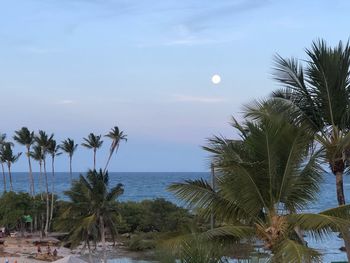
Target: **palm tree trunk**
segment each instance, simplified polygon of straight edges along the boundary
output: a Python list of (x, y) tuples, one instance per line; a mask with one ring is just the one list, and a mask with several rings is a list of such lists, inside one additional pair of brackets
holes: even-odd
[(94, 152), (93, 161), (94, 162), (93, 165), (93, 169), (96, 170), (96, 150), (98, 149), (94, 148)]
[[(336, 179), (336, 186), (338, 205), (340, 206), (345, 205), (346, 202), (344, 193), (343, 180), (344, 165), (342, 161), (342, 164), (338, 164), (338, 167), (333, 167), (336, 168), (341, 168), (334, 171)], [(346, 250), (348, 260), (350, 263), (350, 233), (349, 229), (344, 229), (341, 233), (342, 237), (344, 241), (344, 245)]]
[(92, 253), (90, 245), (89, 240), (87, 240), (87, 244), (89, 253), (89, 262), (92, 263), (93, 263)]
[(55, 180), (55, 176), (54, 159), (54, 155), (52, 158), (52, 185), (51, 202), (50, 220), (50, 224), (51, 222), (53, 217), (54, 201), (54, 192), (55, 188), (54, 190)]
[(39, 177), (39, 188), (41, 199), (42, 200), (43, 200), (42, 187), (42, 161), (39, 161), (40, 170)]
[(34, 181), (33, 177), (31, 161), (30, 154), (30, 147), (27, 146), (27, 155), (29, 168), (29, 172), (30, 188), (30, 192), (33, 197), (34, 197), (35, 194), (34, 189)]
[(344, 241), (344, 245), (346, 249), (346, 252), (349, 263), (350, 261), (349, 262), (350, 256), (350, 234), (349, 229), (343, 229), (345, 230), (341, 231), (341, 234)]
[(343, 183), (343, 172), (339, 171), (338, 170), (335, 174), (336, 178), (336, 187), (337, 195), (338, 205), (344, 205), (345, 203), (345, 199)]
[(5, 163), (1, 162), (2, 172), (3, 177), (4, 191), (5, 193), (7, 191), (6, 182), (6, 177), (5, 173), (4, 164)]
[(45, 229), (45, 235), (47, 238), (48, 232), (49, 218), (50, 214), (50, 210), (49, 193), (48, 180), (46, 168), (46, 161), (47, 160), (43, 159), (44, 171), (45, 180), (46, 192), (46, 212)]
[(72, 171), (72, 157), (70, 154), (69, 158), (70, 164), (70, 174), (71, 184), (73, 182)]
[(105, 174), (107, 170), (109, 163), (113, 154), (113, 151), (110, 151), (110, 153), (105, 167), (103, 173)]
[(100, 221), (100, 229), (101, 239), (103, 251), (103, 257), (105, 263), (106, 261), (106, 247), (105, 234), (105, 230), (104, 221), (102, 216), (101, 215), (99, 219)]
[(13, 189), (12, 177), (11, 170), (11, 163), (9, 162), (7, 162), (8, 167), (8, 171), (10, 180), (10, 190), (12, 193)]

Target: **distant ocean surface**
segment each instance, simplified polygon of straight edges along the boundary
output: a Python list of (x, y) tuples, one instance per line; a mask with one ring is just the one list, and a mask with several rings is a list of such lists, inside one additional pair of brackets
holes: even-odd
[[(199, 178), (210, 179), (210, 173), (190, 172), (146, 172), (148, 173), (119, 172), (115, 173), (111, 172), (109, 175), (111, 186), (121, 182), (124, 186), (124, 194), (120, 197), (119, 201), (141, 201), (145, 199), (165, 198), (170, 201), (181, 205), (181, 202), (174, 197), (171, 193), (166, 190), (168, 185), (174, 182), (179, 182), (188, 179), (197, 179)], [(333, 175), (328, 174), (324, 176), (318, 201), (313, 204), (310, 204), (309, 211), (318, 212), (333, 207), (337, 206), (335, 180)], [(329, 239), (316, 243), (312, 240), (308, 240), (311, 247), (316, 247), (326, 254), (323, 262), (329, 262), (333, 260), (346, 260), (346, 254), (338, 250), (342, 245), (342, 240), (335, 235)], [(70, 186), (70, 178), (68, 173), (57, 172), (55, 175), (55, 192), (59, 195), (60, 199), (65, 199), (64, 193)], [(18, 173), (12, 173), (13, 179), (13, 186), (15, 191), (28, 191), (28, 173), (24, 172)], [(344, 176), (344, 181), (345, 193), (348, 203), (350, 200), (350, 176)], [(34, 173), (36, 192), (39, 192), (38, 183), (39, 173)], [(2, 177), (0, 174), (0, 192), (3, 188)], [(51, 191), (51, 173), (48, 173), (49, 181)], [(74, 173), (72, 177), (78, 178), (80, 173)], [(9, 190), (9, 180), (7, 180), (7, 186)], [(43, 185), (44, 188), (44, 180)]]

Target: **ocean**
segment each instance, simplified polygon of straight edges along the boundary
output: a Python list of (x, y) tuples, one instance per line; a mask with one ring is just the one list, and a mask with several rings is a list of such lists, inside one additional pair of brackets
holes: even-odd
[[(182, 181), (188, 179), (196, 179), (201, 178), (210, 179), (210, 173), (190, 172), (149, 172), (145, 173), (123, 172), (109, 173), (110, 183), (112, 186), (121, 182), (124, 186), (124, 194), (120, 197), (119, 201), (140, 201), (145, 199), (164, 198), (179, 205), (182, 205), (181, 201), (176, 199), (175, 196), (166, 190), (167, 186), (172, 183)], [(325, 174), (318, 200), (309, 206), (309, 211), (318, 212), (333, 207), (337, 206), (335, 180), (334, 176), (330, 174)], [(332, 235), (330, 238), (319, 242), (309, 239), (308, 242), (311, 247), (316, 247), (322, 251), (325, 255), (324, 262), (339, 261), (346, 260), (346, 255), (339, 250), (343, 242), (336, 235)], [(70, 185), (69, 173), (56, 172), (55, 175), (55, 191), (61, 199), (65, 199), (64, 191), (68, 189)], [(28, 173), (24, 172), (18, 173), (13, 173), (14, 191), (28, 191)], [(350, 200), (350, 177), (346, 176), (344, 178), (345, 193), (348, 203)], [(34, 173), (35, 181), (35, 186), (38, 187), (38, 183), (39, 173)], [(2, 178), (0, 174), (0, 190), (2, 190)], [(73, 177), (77, 179), (80, 173), (74, 173)], [(51, 174), (48, 172), (49, 182), (51, 182)], [(38, 191), (37, 187), (35, 190)]]

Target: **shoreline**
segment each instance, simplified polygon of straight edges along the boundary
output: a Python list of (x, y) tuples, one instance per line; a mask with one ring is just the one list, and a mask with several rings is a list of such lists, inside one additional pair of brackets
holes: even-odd
[[(6, 258), (11, 263), (17, 261), (17, 263), (27, 262), (30, 263), (42, 263), (55, 261), (67, 256), (76, 256), (88, 262), (89, 258), (88, 249), (82, 250), (83, 244), (74, 249), (67, 248), (62, 246), (62, 242), (51, 237), (47, 239), (44, 238), (40, 240), (38, 236), (32, 236), (30, 237), (8, 237), (2, 238), (4, 244), (0, 246), (0, 263), (5, 263)], [(126, 248), (123, 243), (119, 242), (118, 241), (114, 247), (113, 242), (107, 242), (107, 259), (119, 259), (127, 258), (131, 260), (152, 260), (151, 256), (152, 252), (148, 251), (147, 252), (131, 251)], [(51, 252), (55, 249), (58, 251), (56, 260), (47, 260), (36, 258), (37, 254), (38, 256), (36, 242), (42, 242), (41, 248), (42, 252), (39, 254), (44, 258), (47, 252), (46, 244), (50, 244)], [(96, 249), (92, 253), (93, 262), (99, 262), (102, 258), (102, 244), (98, 242)]]

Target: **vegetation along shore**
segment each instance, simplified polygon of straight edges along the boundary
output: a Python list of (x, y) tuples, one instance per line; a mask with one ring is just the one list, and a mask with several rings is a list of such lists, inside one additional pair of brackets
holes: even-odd
[[(111, 185), (108, 170), (109, 165), (122, 142), (127, 142), (127, 135), (117, 127), (112, 128), (105, 136), (91, 133), (83, 140), (80, 146), (71, 138), (56, 143), (54, 135), (41, 130), (36, 133), (25, 127), (17, 130), (11, 139), (4, 134), (0, 135), (0, 157), (3, 179), (3, 192), (0, 198), (0, 223), (5, 229), (1, 243), (6, 246), (13, 238), (35, 238), (29, 242), (46, 245), (52, 242), (59, 248), (82, 253), (87, 260), (94, 261), (98, 257), (106, 261), (114, 253), (125, 251), (141, 251), (144, 258), (161, 262), (211, 263), (228, 262), (233, 259), (260, 259), (275, 263), (284, 262), (322, 262), (322, 252), (315, 247), (308, 246), (307, 238), (323, 241), (333, 232), (344, 240), (343, 250), (350, 261), (350, 207), (346, 202), (343, 179), (349, 165), (350, 154), (350, 47), (348, 42), (331, 47), (324, 40), (316, 40), (306, 51), (306, 60), (286, 59), (276, 54), (273, 66), (274, 78), (282, 87), (263, 99), (257, 100), (243, 107), (243, 118), (231, 118), (232, 138), (213, 136), (203, 148), (209, 155), (215, 178), (210, 182), (204, 179), (190, 180), (173, 183), (167, 187), (186, 207), (180, 207), (163, 199), (147, 200), (140, 202), (121, 202), (117, 199), (124, 193), (123, 184)], [(316, 200), (320, 190), (320, 184), (326, 171), (333, 173), (338, 206), (314, 213), (309, 212), (310, 205)], [(67, 155), (72, 187), (64, 193), (66, 200), (59, 199), (55, 193), (55, 159), (62, 154)], [(28, 191), (16, 193), (13, 189), (12, 167), (19, 158), (28, 158)], [(92, 150), (91, 169), (73, 181), (74, 156), (79, 146)], [(106, 157), (106, 163), (100, 168), (96, 162), (96, 156), (104, 138), (110, 142), (110, 149)], [(34, 183), (32, 166), (34, 162), (40, 166), (39, 184)], [(23, 145), (23, 154), (13, 151), (14, 142)], [(51, 186), (47, 178), (52, 175)], [(34, 252), (33, 257), (37, 257), (39, 253)]]

